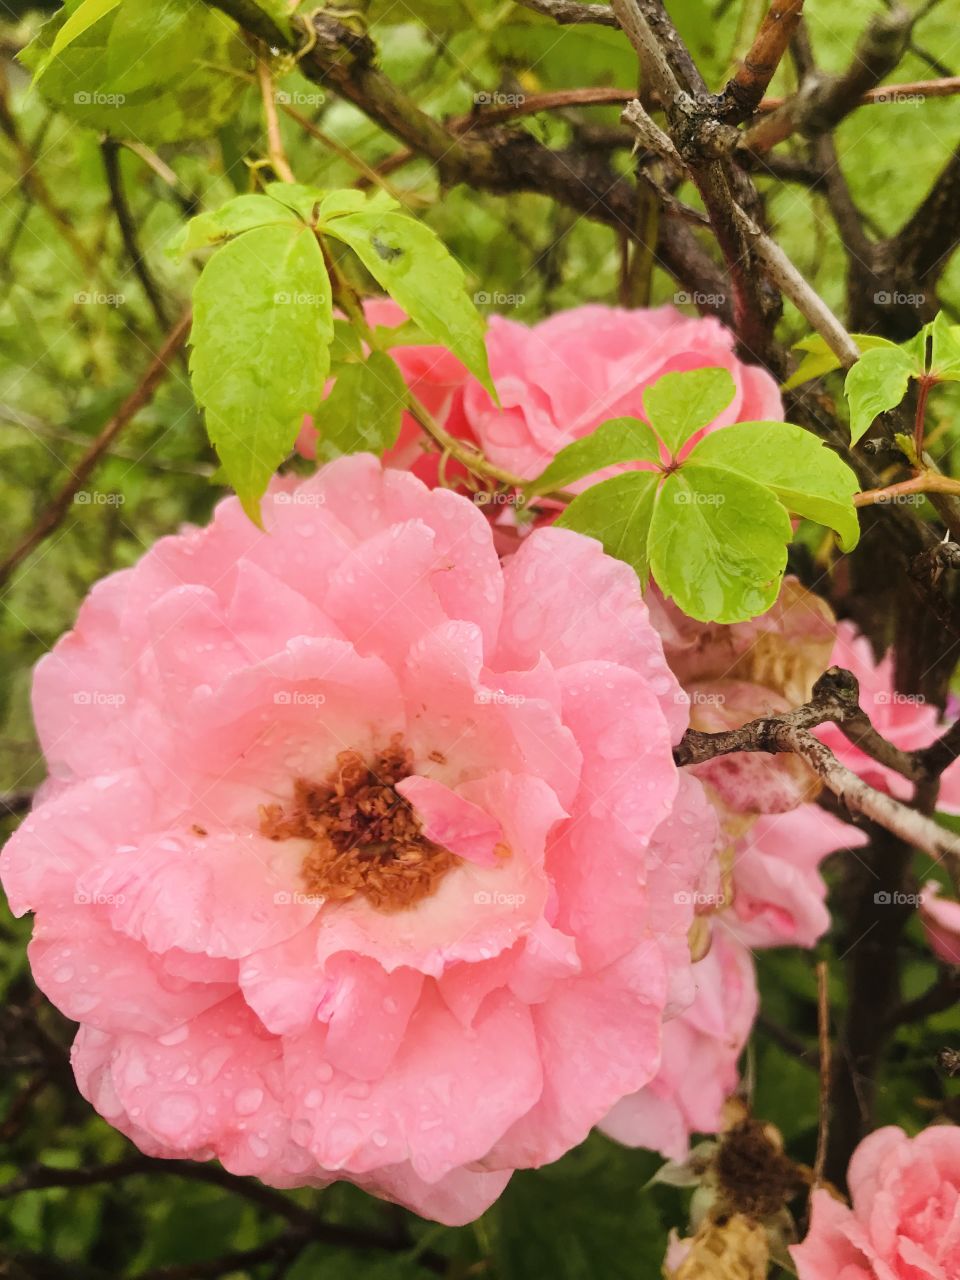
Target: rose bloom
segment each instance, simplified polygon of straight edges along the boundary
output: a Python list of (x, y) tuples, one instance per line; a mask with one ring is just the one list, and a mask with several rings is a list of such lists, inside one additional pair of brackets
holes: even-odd
[(685, 316), (671, 306), (634, 310), (591, 304), (560, 312), (532, 327), (497, 316), (490, 318), (487, 341), (490, 369), (501, 401), (498, 409), (480, 383), (470, 380), (463, 395), (463, 415), (487, 458), (527, 480), (538, 475), (563, 447), (588, 434), (602, 422), (618, 416), (643, 417), (643, 392), (666, 373), (721, 366), (731, 373), (736, 388), (733, 401), (705, 431), (741, 421), (783, 420), (783, 408), (777, 384), (765, 370), (743, 364), (733, 353), (734, 337), (717, 319)]
[(277, 1186), (324, 1185), (340, 1177), (451, 1225), (471, 1220), (496, 1198), (514, 1170), (558, 1159), (618, 1102), (652, 1080), (660, 1064), (662, 1022), (693, 996), (688, 942), (694, 895), (715, 838), (698, 781), (680, 781), (670, 750), (686, 725), (686, 709), (631, 570), (573, 531), (540, 529), (501, 567), (487, 520), (469, 500), (358, 455), (329, 464), (300, 486), (279, 480), (264, 503), (264, 534), (227, 498), (209, 527), (163, 539), (136, 565), (97, 584), (72, 630), (37, 667), (33, 708), (52, 780), (2, 856), (2, 880), (15, 913), (36, 912), (30, 957), (37, 984), (79, 1027), (72, 1058), (80, 1089), (101, 1114), (151, 1156), (211, 1159)]
[(790, 1248), (800, 1280), (955, 1280), (960, 1274), (960, 1129), (954, 1126), (932, 1126), (911, 1140), (899, 1127), (891, 1126), (877, 1130), (861, 1141), (850, 1162), (848, 1177), (852, 1207), (835, 1200), (825, 1189), (813, 1192), (810, 1230), (803, 1243)]

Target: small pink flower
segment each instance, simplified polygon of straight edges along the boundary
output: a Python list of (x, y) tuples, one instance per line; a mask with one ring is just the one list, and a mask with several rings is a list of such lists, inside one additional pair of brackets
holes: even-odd
[(221, 504), (210, 527), (163, 539), (136, 565), (96, 585), (74, 627), (36, 669), (34, 716), (54, 781), (3, 852), (3, 883), (14, 911), (37, 913), (30, 957), (38, 986), (80, 1025), (72, 1060), (83, 1096), (148, 1154), (219, 1160), (230, 1170), (285, 1187), (345, 1179), (450, 1224), (471, 1220), (497, 1197), (514, 1169), (554, 1161), (659, 1070), (662, 1021), (689, 1000), (692, 896), (716, 837), (716, 820), (689, 824), (687, 812), (707, 810), (697, 781), (679, 778), (671, 753), (687, 715), (632, 572), (589, 539), (565, 530), (540, 529), (501, 567), (487, 520), (469, 500), (358, 455), (328, 465), (299, 487), (280, 480), (263, 503), (267, 534), (252, 527), (233, 498)]
[(953, 1126), (932, 1126), (911, 1140), (901, 1129), (891, 1126), (877, 1130), (862, 1141), (850, 1161), (848, 1178), (853, 1208), (836, 1201), (825, 1189), (813, 1192), (810, 1230), (804, 1241), (790, 1249), (800, 1280), (955, 1280), (960, 1274), (960, 1129)]
[(925, 886), (919, 913), (929, 944), (940, 960), (949, 965), (960, 966), (960, 901), (939, 898), (940, 886), (936, 881), (929, 881)]
[(537, 476), (561, 448), (588, 434), (603, 421), (618, 416), (643, 417), (643, 391), (665, 373), (714, 366), (728, 369), (736, 386), (735, 398), (712, 426), (717, 427), (740, 421), (783, 419), (782, 403), (776, 383), (765, 370), (743, 364), (733, 353), (733, 335), (713, 318), (688, 318), (670, 306), (632, 310), (592, 304), (563, 311), (531, 327), (495, 315), (490, 319), (487, 342), (490, 365), (501, 403), (499, 410), (478, 382), (468, 384), (464, 398), (465, 418), (488, 458), (525, 479)]

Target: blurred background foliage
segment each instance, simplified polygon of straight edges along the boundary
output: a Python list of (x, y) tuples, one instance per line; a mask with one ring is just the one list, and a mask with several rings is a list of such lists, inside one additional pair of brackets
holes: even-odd
[[(15, 57), (49, 16), (22, 3), (0, 0), (0, 559), (31, 527), (91, 440), (132, 388), (166, 329), (187, 303), (198, 266), (168, 258), (164, 248), (188, 216), (255, 187), (264, 145), (260, 100), (250, 78), (248, 52), (225, 20), (197, 0), (126, 0), (118, 16), (125, 56), (113, 67), (96, 27), (77, 41), (71, 75), (52, 70), (41, 95)], [(270, 1242), (284, 1216), (241, 1189), (151, 1168), (90, 1185), (36, 1190), (0, 1199), (0, 1274), (20, 1277), (271, 1276), (400, 1280), (429, 1274), (579, 1280), (654, 1276), (671, 1226), (684, 1226), (689, 1192), (648, 1184), (660, 1158), (595, 1137), (551, 1169), (517, 1175), (502, 1199), (477, 1225), (457, 1230), (435, 1227), (345, 1187), (286, 1196), (323, 1227), (292, 1256), (270, 1256)], [(0, 794), (14, 811), (44, 774), (29, 715), (30, 668), (68, 626), (90, 585), (187, 521), (203, 521), (222, 492), (182, 361), (102, 460), (95, 481), (104, 501), (74, 502), (65, 520), (0, 588)], [(358, 0), (349, 7), (370, 23), (385, 72), (436, 117), (466, 115), (481, 95), (513, 95), (592, 85), (633, 86), (636, 60), (621, 33), (603, 27), (558, 27), (507, 0)], [(616, 233), (534, 194), (494, 196), (463, 187), (442, 191), (428, 163), (412, 159), (381, 179), (409, 209), (428, 221), (462, 262), (482, 308), (529, 320), (588, 300), (615, 302), (622, 294), (622, 247)], [(77, 1096), (65, 1060), (71, 1028), (34, 993), (23, 954), (30, 923), (0, 916), (0, 1187), (36, 1163), (84, 1172), (137, 1154)], [(842, 122), (835, 140), (850, 188), (877, 236), (893, 232), (919, 203), (960, 136), (957, 98), (865, 106)], [(796, 1159), (812, 1161), (817, 1129), (815, 954), (781, 951), (759, 957), (763, 1012), (745, 1064), (757, 1113), (781, 1129)], [(322, 187), (351, 186), (399, 149), (356, 108), (320, 90), (288, 63), (276, 68), (281, 100), (307, 122), (281, 114), (284, 145), (298, 180)], [(759, 178), (775, 235), (826, 300), (842, 309), (844, 258), (822, 196), (800, 185)], [(881, 1120), (911, 1127), (951, 1089), (930, 1066), (958, 1018), (950, 1011), (897, 1031), (880, 1097)], [(764, 11), (758, 0), (667, 0), (713, 90), (745, 51)], [(860, 32), (884, 6), (872, 0), (819, 0), (806, 17), (818, 64), (829, 71), (846, 67)], [(958, 73), (960, 65), (940, 65), (937, 50), (955, 45), (956, 6), (942, 3), (925, 15), (894, 78), (903, 81)], [(618, 107), (590, 107), (525, 116), (513, 125), (557, 147), (577, 128), (613, 129)], [(904, 972), (907, 997), (927, 989), (936, 973), (914, 923)], [(678, 285), (655, 266), (646, 302), (676, 302)], [(940, 285), (948, 314), (960, 310), (960, 254)], [(125, 99), (122, 105), (76, 100), (93, 76)], [(126, 209), (147, 271), (136, 269), (121, 226)], [(805, 335), (805, 325), (788, 306), (782, 332), (791, 342)], [(259, 1249), (263, 1259), (220, 1266), (224, 1254)], [(771, 88), (780, 95), (796, 87), (788, 61)], [(357, 1246), (350, 1231), (375, 1233), (378, 1247)], [(830, 996), (838, 1016), (845, 997), (839, 980)], [(615, 161), (625, 172), (631, 159), (624, 146)]]

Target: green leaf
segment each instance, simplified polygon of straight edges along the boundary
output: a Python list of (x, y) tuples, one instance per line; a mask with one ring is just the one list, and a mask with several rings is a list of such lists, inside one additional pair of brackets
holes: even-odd
[(765, 611), (776, 599), (786, 562), (786, 546), (793, 532), (787, 511), (769, 489), (749, 478), (717, 467), (690, 464), (667, 476), (656, 497), (648, 541), (650, 566), (659, 587), (695, 620), (728, 623), (743, 621)]
[(960, 325), (952, 325), (941, 311), (929, 327), (932, 341), (931, 351), (930, 374), (940, 381), (960, 381)]
[(233, 197), (217, 210), (199, 215), (191, 219), (178, 233), (166, 250), (169, 255), (178, 257), (195, 250), (217, 244), (257, 227), (269, 225), (285, 225), (290, 228), (302, 227), (303, 223), (288, 210), (267, 195), (250, 194)]
[(56, 33), (46, 57), (36, 71), (35, 82), (39, 80), (51, 62), (92, 26), (119, 6), (122, 0), (81, 0), (80, 4), (68, 15)]
[(317, 192), (320, 202), (319, 218), (321, 222), (347, 214), (360, 212), (373, 213), (381, 211), (388, 212), (399, 208), (398, 202), (381, 188), (366, 195), (362, 192), (351, 188), (347, 188), (326, 192)]
[[(85, 5), (70, 0), (41, 30), (19, 56), (24, 65), (42, 74), (38, 88), (45, 99), (74, 120), (115, 137), (128, 138), (155, 145), (209, 136), (239, 111), (249, 87), (236, 73), (248, 71), (250, 53), (231, 18), (200, 0), (164, 0), (160, 7), (143, 0), (125, 0), (119, 9), (114, 5), (73, 35), (66, 46), (53, 54), (67, 26)], [(158, 28), (161, 33), (159, 58), (154, 47)]]
[(636, 418), (622, 417), (602, 422), (591, 434), (563, 448), (540, 476), (525, 487), (528, 497), (563, 489), (573, 482), (614, 464), (641, 460), (659, 464), (661, 447), (649, 426)]
[(663, 1158), (652, 1152), (621, 1147), (594, 1131), (586, 1141), (556, 1163), (535, 1171), (523, 1170), (514, 1175), (501, 1197), (480, 1222), (491, 1238), (497, 1280), (526, 1280), (538, 1276), (559, 1280), (648, 1280), (656, 1274), (666, 1247), (669, 1222), (660, 1221), (662, 1197), (645, 1186)]
[(630, 564), (645, 587), (649, 574), (648, 539), (660, 472), (632, 471), (600, 482), (575, 498), (556, 522), (558, 526), (568, 528), (599, 540), (607, 553)]
[(348, 453), (370, 451), (379, 454), (396, 442), (407, 397), (407, 387), (399, 368), (390, 356), (374, 350), (365, 361), (346, 364), (341, 368), (331, 391), (314, 414), (314, 422), (318, 432), (317, 458), (326, 460)]
[(709, 465), (725, 469), (759, 482), (771, 490), (789, 511), (832, 528), (838, 533), (843, 550), (850, 552), (859, 540), (859, 523), (853, 497), (860, 487), (855, 473), (827, 446), (812, 433), (792, 424), (777, 422), (737, 423), (712, 433), (698, 443), (689, 456), (688, 464)]
[[(782, 390), (790, 390), (805, 382), (824, 375), (841, 367), (841, 362), (820, 334), (813, 334), (794, 344), (794, 349), (806, 352), (800, 364), (791, 376), (782, 385)], [(855, 333), (850, 336), (862, 353), (868, 350), (879, 347), (896, 347), (894, 343), (877, 335)]]
[(651, 426), (674, 456), (692, 434), (715, 419), (731, 403), (736, 389), (731, 374), (723, 368), (705, 368), (666, 374), (644, 391), (643, 398), (644, 409)]
[(329, 350), (333, 335), (331, 291), (322, 252), (315, 236), (306, 227), (264, 226), (249, 231), (221, 247), (206, 264), (195, 288), (191, 372), (196, 399), (205, 408), (207, 429), (233, 485), (250, 517), (259, 523), (259, 501), (274, 471), (293, 446), (304, 414), (317, 407), (329, 368)]
[(883, 347), (866, 351), (847, 373), (844, 388), (850, 409), (852, 443), (857, 443), (879, 415), (899, 405), (905, 396), (910, 378), (920, 376), (915, 361), (900, 347)]
[(402, 306), (412, 320), (436, 342), (448, 347), (493, 394), (487, 360), (482, 319), (466, 292), (463, 270), (433, 231), (426, 225), (398, 212), (365, 212), (332, 217), (321, 229), (350, 246), (376, 281)]

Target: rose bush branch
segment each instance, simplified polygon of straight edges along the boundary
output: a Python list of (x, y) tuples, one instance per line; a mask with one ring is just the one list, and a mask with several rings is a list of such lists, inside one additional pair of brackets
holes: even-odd
[(816, 682), (811, 700), (795, 710), (778, 715), (758, 718), (737, 729), (711, 733), (688, 729), (673, 753), (678, 766), (693, 765), (738, 752), (794, 753), (806, 763), (847, 810), (879, 826), (914, 847), (922, 849), (938, 859), (947, 859), (954, 877), (960, 875), (960, 840), (923, 814), (871, 787), (839, 761), (832, 751), (815, 737), (811, 730), (829, 721), (837, 724), (856, 746), (883, 764), (915, 782), (922, 782), (922, 760), (893, 746), (874, 729), (859, 706), (857, 680), (850, 673), (834, 667)]

